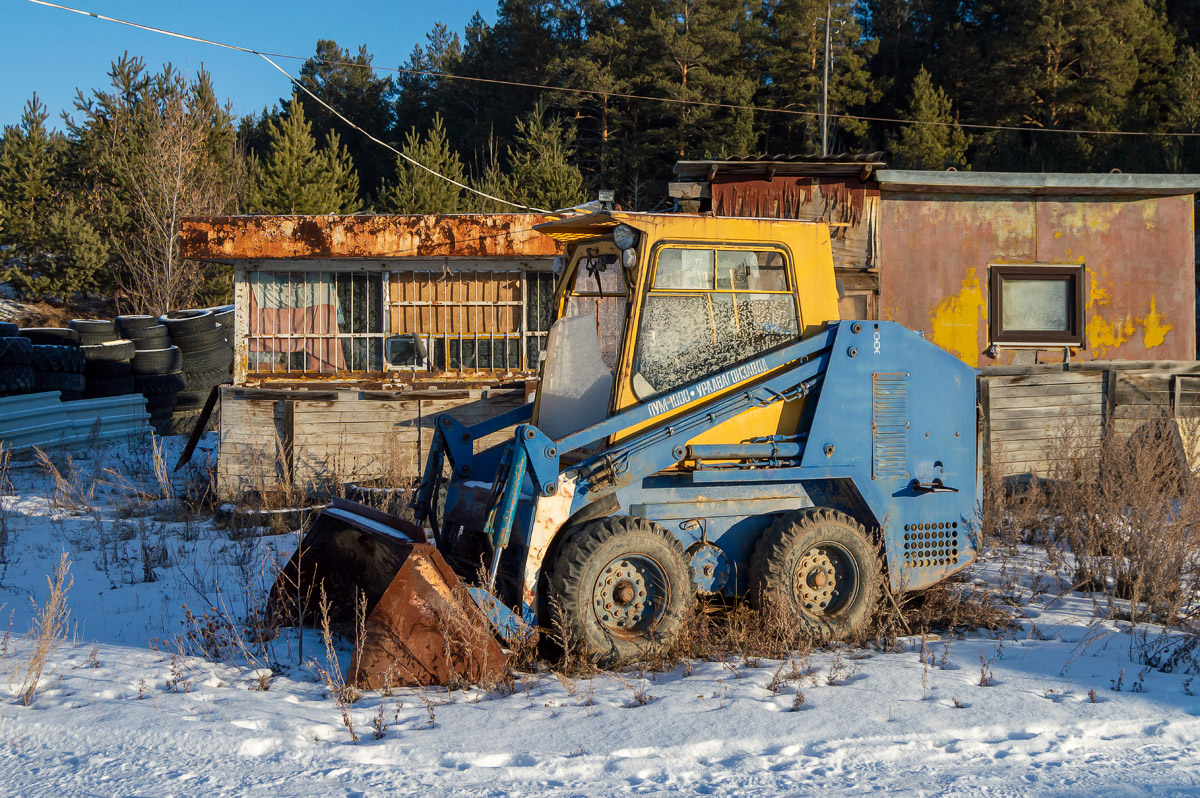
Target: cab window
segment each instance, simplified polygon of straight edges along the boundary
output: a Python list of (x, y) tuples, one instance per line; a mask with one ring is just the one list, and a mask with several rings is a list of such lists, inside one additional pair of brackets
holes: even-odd
[(717, 373), (729, 367), (799, 338), (799, 321), (783, 253), (773, 250), (668, 247), (658, 250), (653, 280), (644, 304), (633, 367), (632, 392), (642, 401)]

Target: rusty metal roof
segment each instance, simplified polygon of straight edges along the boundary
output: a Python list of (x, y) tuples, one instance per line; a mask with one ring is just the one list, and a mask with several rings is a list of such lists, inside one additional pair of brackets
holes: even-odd
[(777, 154), (773, 155), (733, 156), (723, 159), (687, 161), (678, 161), (674, 168), (674, 179), (682, 181), (713, 180), (716, 176), (775, 176), (857, 175), (866, 170), (884, 167), (883, 152), (867, 153), (850, 153), (822, 156)]
[(558, 242), (532, 229), (546, 219), (539, 214), (416, 215), (365, 215), (190, 217), (182, 220), (181, 247), (184, 257), (197, 260), (222, 261), (276, 259), (381, 259), (415, 257), (465, 257), (548, 258), (562, 253)]
[(874, 173), (880, 189), (885, 192), (910, 191), (925, 193), (1021, 194), (1028, 195), (1098, 195), (1165, 196), (1194, 194), (1200, 191), (1200, 175), (1194, 174), (1058, 173), (946, 171), (891, 170), (883, 169)]

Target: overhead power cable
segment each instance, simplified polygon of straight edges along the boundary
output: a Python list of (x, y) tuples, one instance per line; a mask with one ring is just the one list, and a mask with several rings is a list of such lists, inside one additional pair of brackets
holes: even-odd
[[(681, 105), (808, 117), (822, 117), (822, 112), (697, 100), (691, 100), (560, 86), (553, 86), (501, 79), (458, 75), (436, 71), (387, 67), (256, 50), (97, 14), (42, 0), (27, 0), (30, 2), (169, 36), (261, 56), (312, 97), (316, 96), (268, 57), (293, 59), (333, 66), (349, 67), (450, 80), (524, 88), (536, 90)], [(1200, 137), (1200, 132), (1159, 132), (1037, 127), (907, 119), (839, 113), (830, 113), (828, 118), (906, 125), (917, 125), (1012, 132), (1081, 135), (1151, 137)], [(362, 130), (334, 111), (338, 116), (356, 129)], [(437, 175), (457, 185), (462, 185), (442, 175)], [(380, 141), (364, 131), (373, 141)], [(390, 145), (378, 142), (394, 151)]]
[(265, 53), (252, 49), (229, 44), (85, 11), (41, 0), (28, 0), (33, 3), (176, 38), (187, 40), (259, 56), (282, 74), (298, 88), (342, 121), (375, 143), (384, 147), (411, 164), (438, 178), (476, 195), (512, 207), (537, 213), (549, 213), (547, 210), (521, 204), (486, 193), (429, 168), (388, 143), (378, 138), (346, 117), (282, 68)]

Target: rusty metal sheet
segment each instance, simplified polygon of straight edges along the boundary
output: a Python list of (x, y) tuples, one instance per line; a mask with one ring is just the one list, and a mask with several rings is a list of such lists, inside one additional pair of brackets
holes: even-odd
[(972, 366), (1008, 364), (1023, 356), (1033, 360), (1054, 360), (1037, 351), (1003, 347), (995, 360), (983, 354), (989, 345), (988, 296), (989, 264), (1082, 264), (1084, 268), (1084, 343), (1065, 354), (1072, 361), (1106, 359), (1192, 359), (1195, 354), (1195, 296), (1191, 197), (1142, 197), (955, 195), (912, 192), (884, 192), (881, 207), (881, 317), (924, 331), (931, 340)]
[(199, 260), (354, 258), (451, 257), (551, 257), (562, 253), (560, 244), (531, 229), (546, 218), (535, 214), (477, 214), (465, 215), (248, 216), (228, 217), (189, 217), (182, 220), (181, 245), (183, 257)]
[(722, 216), (792, 219), (821, 219), (831, 223), (831, 240), (835, 266), (843, 268), (868, 269), (877, 264), (877, 226), (880, 192), (877, 186), (854, 177), (777, 176), (759, 180), (736, 176), (714, 178), (711, 187), (713, 213)]

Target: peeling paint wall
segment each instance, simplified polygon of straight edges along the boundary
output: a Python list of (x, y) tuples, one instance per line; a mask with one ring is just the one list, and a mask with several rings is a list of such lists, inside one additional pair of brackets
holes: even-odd
[(1083, 264), (1084, 343), (1069, 352), (1069, 359), (1192, 360), (1195, 356), (1195, 257), (1192, 196), (1158, 197), (1032, 196), (884, 192), (881, 211), (881, 316), (924, 331), (928, 338), (973, 366), (1000, 365), (1063, 354), (1061, 350), (1002, 347), (994, 360), (983, 353), (989, 348), (988, 312), (989, 264)]

